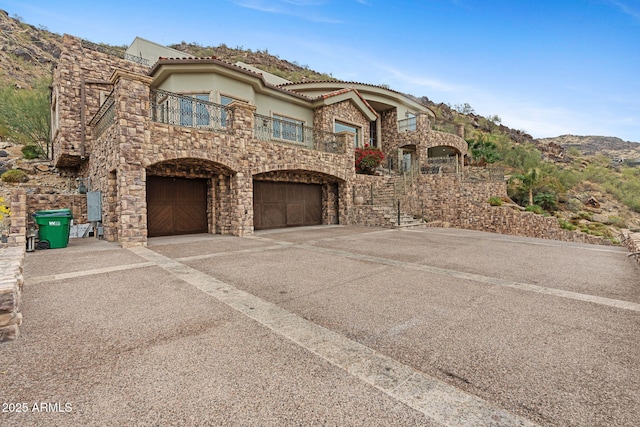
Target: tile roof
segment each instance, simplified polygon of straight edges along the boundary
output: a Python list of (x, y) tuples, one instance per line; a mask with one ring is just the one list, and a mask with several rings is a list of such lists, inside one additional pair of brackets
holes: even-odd
[(379, 114), (369, 103), (354, 87), (349, 87), (347, 88), (340, 89), (320, 95), (318, 98), (328, 99), (329, 98), (350, 92), (354, 92), (372, 112), (374, 112), (377, 117)]
[(159, 57), (158, 61), (153, 66), (147, 75), (153, 75), (157, 69), (163, 65), (174, 64), (215, 64), (242, 72), (242, 73), (254, 76), (260, 79), (266, 87), (304, 99), (311, 101), (314, 99), (291, 89), (281, 87), (285, 85), (275, 85), (267, 82), (262, 73), (259, 73), (249, 69), (220, 59), (214, 56), (208, 57), (197, 57), (173, 58)]

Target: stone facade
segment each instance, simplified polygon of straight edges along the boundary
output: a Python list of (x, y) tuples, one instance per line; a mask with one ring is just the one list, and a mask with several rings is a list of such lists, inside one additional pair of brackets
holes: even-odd
[(11, 246), (24, 246), (26, 242), (26, 234), (28, 218), (27, 217), (27, 197), (24, 189), (14, 189), (11, 196), (10, 211), (11, 211), (10, 224), (8, 243)]
[(425, 219), (428, 225), (445, 226), (507, 234), (565, 241), (607, 245), (612, 245), (610, 240), (583, 233), (563, 230), (555, 217), (546, 217), (529, 212), (523, 212), (506, 206), (494, 207), (489, 205), (488, 200), (493, 197), (502, 198), (507, 197), (505, 181), (467, 181), (462, 174), (419, 175), (411, 177), (387, 177), (360, 175), (355, 179), (352, 189), (355, 203), (352, 209), (352, 216), (356, 224), (367, 226), (396, 227), (397, 200), (400, 201), (401, 215)]
[[(90, 177), (91, 191), (101, 191), (103, 195), (105, 238), (118, 241), (123, 246), (144, 245), (147, 237), (146, 216), (146, 175), (198, 178), (209, 179), (208, 211), (210, 232), (240, 236), (253, 233), (253, 180), (285, 180), (291, 182), (319, 183), (323, 185), (323, 222), (328, 224), (349, 223), (349, 213), (346, 207), (351, 202), (345, 195), (355, 174), (353, 163), (353, 141), (346, 135), (338, 135), (337, 145), (345, 148), (342, 152), (332, 153), (310, 149), (300, 145), (258, 140), (253, 136), (255, 107), (241, 102), (235, 102), (228, 106), (228, 129), (220, 132), (165, 124), (152, 121), (149, 114), (150, 92), (148, 77), (118, 70), (111, 77), (115, 102), (114, 123), (92, 143), (91, 158), (81, 166), (79, 174)], [(347, 102), (324, 108), (329, 112), (347, 120), (363, 122), (362, 115)]]
[(63, 42), (65, 47), (61, 52), (57, 67), (53, 70), (52, 97), (52, 121), (53, 159), (57, 167), (78, 167), (91, 152), (89, 123), (100, 107), (101, 103), (114, 87), (109, 79), (115, 67), (141, 73), (147, 72), (144, 67), (85, 46), (80, 39), (65, 34)]
[(353, 104), (348, 101), (344, 101), (336, 104), (321, 107), (315, 110), (314, 115), (314, 127), (329, 132), (334, 132), (334, 121), (340, 121), (360, 128), (363, 132), (359, 136), (359, 143), (361, 147), (370, 140), (370, 133), (369, 122), (365, 116)]
[(625, 230), (622, 234), (622, 242), (627, 248), (630, 252), (629, 256), (632, 257), (640, 264), (640, 233), (636, 232), (630, 232), (629, 230)]
[(75, 223), (87, 223), (87, 200), (85, 195), (79, 194), (61, 195), (63, 194), (30, 194), (26, 196), (26, 212), (27, 226), (33, 226), (34, 222), (32, 216), (36, 211), (58, 209), (70, 209)]
[(19, 328), (22, 322), (22, 315), (20, 311), (20, 302), (23, 283), (23, 267), (25, 251), (24, 245), (5, 248), (0, 248), (0, 262), (3, 266), (2, 274), (0, 272), (0, 342), (17, 339), (19, 333)]

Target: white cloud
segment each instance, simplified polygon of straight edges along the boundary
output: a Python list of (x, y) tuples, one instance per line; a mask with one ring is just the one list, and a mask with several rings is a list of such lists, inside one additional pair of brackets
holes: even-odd
[(372, 64), (378, 69), (387, 74), (389, 79), (395, 80), (396, 84), (392, 84), (389, 86), (397, 90), (407, 91), (409, 89), (400, 89), (400, 87), (409, 87), (413, 90), (424, 89), (433, 90), (441, 92), (461, 92), (465, 91), (465, 87), (427, 77), (423, 75), (413, 75), (405, 72), (397, 68), (387, 64), (377, 63)]
[(606, 0), (607, 3), (613, 6), (625, 14), (631, 17), (636, 21), (640, 22), (640, 8), (635, 8), (629, 5), (628, 2), (624, 2), (619, 0)]
[(338, 24), (342, 22), (341, 20), (325, 16), (316, 9), (312, 12), (307, 8), (316, 8), (325, 4), (327, 1), (319, 0), (279, 0), (275, 1), (257, 0), (231, 0), (232, 3), (240, 7), (259, 11), (267, 13), (278, 14), (297, 17), (308, 21), (327, 24)]

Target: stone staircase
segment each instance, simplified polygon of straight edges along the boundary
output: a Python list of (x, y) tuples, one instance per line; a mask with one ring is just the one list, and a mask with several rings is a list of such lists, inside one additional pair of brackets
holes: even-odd
[(384, 218), (384, 224), (388, 223), (390, 228), (404, 228), (425, 226), (426, 223), (401, 210), (400, 215), (400, 222), (398, 225), (398, 219), (397, 202), (398, 198), (406, 194), (406, 188), (411, 185), (411, 178), (400, 175), (389, 175), (379, 181), (373, 191), (372, 198), (372, 209)]

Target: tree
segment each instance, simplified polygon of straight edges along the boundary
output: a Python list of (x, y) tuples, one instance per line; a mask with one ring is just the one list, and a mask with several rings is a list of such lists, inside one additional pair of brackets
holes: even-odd
[(468, 103), (463, 103), (465, 104), (456, 104), (454, 107), (455, 110), (463, 114), (475, 114), (475, 111), (472, 106)]
[(24, 89), (13, 86), (0, 86), (0, 104), (2, 108), (0, 112), (0, 132), (6, 137), (24, 144), (34, 144), (40, 147), (43, 153), (48, 153), (50, 133), (50, 112), (49, 89), (50, 79), (47, 78), (37, 82), (32, 89)]
[(502, 120), (498, 115), (492, 115), (486, 117), (487, 120), (497, 125), (500, 124), (501, 124)]
[(535, 205), (534, 204), (533, 189), (538, 183), (542, 177), (542, 174), (539, 168), (533, 168), (528, 170), (526, 174), (517, 174), (512, 176), (512, 180), (519, 180), (524, 190), (528, 192), (529, 206)]
[(473, 159), (480, 164), (489, 163), (493, 163), (502, 158), (498, 150), (497, 144), (491, 140), (491, 137), (483, 133), (482, 133), (476, 138), (467, 140), (468, 145)]

